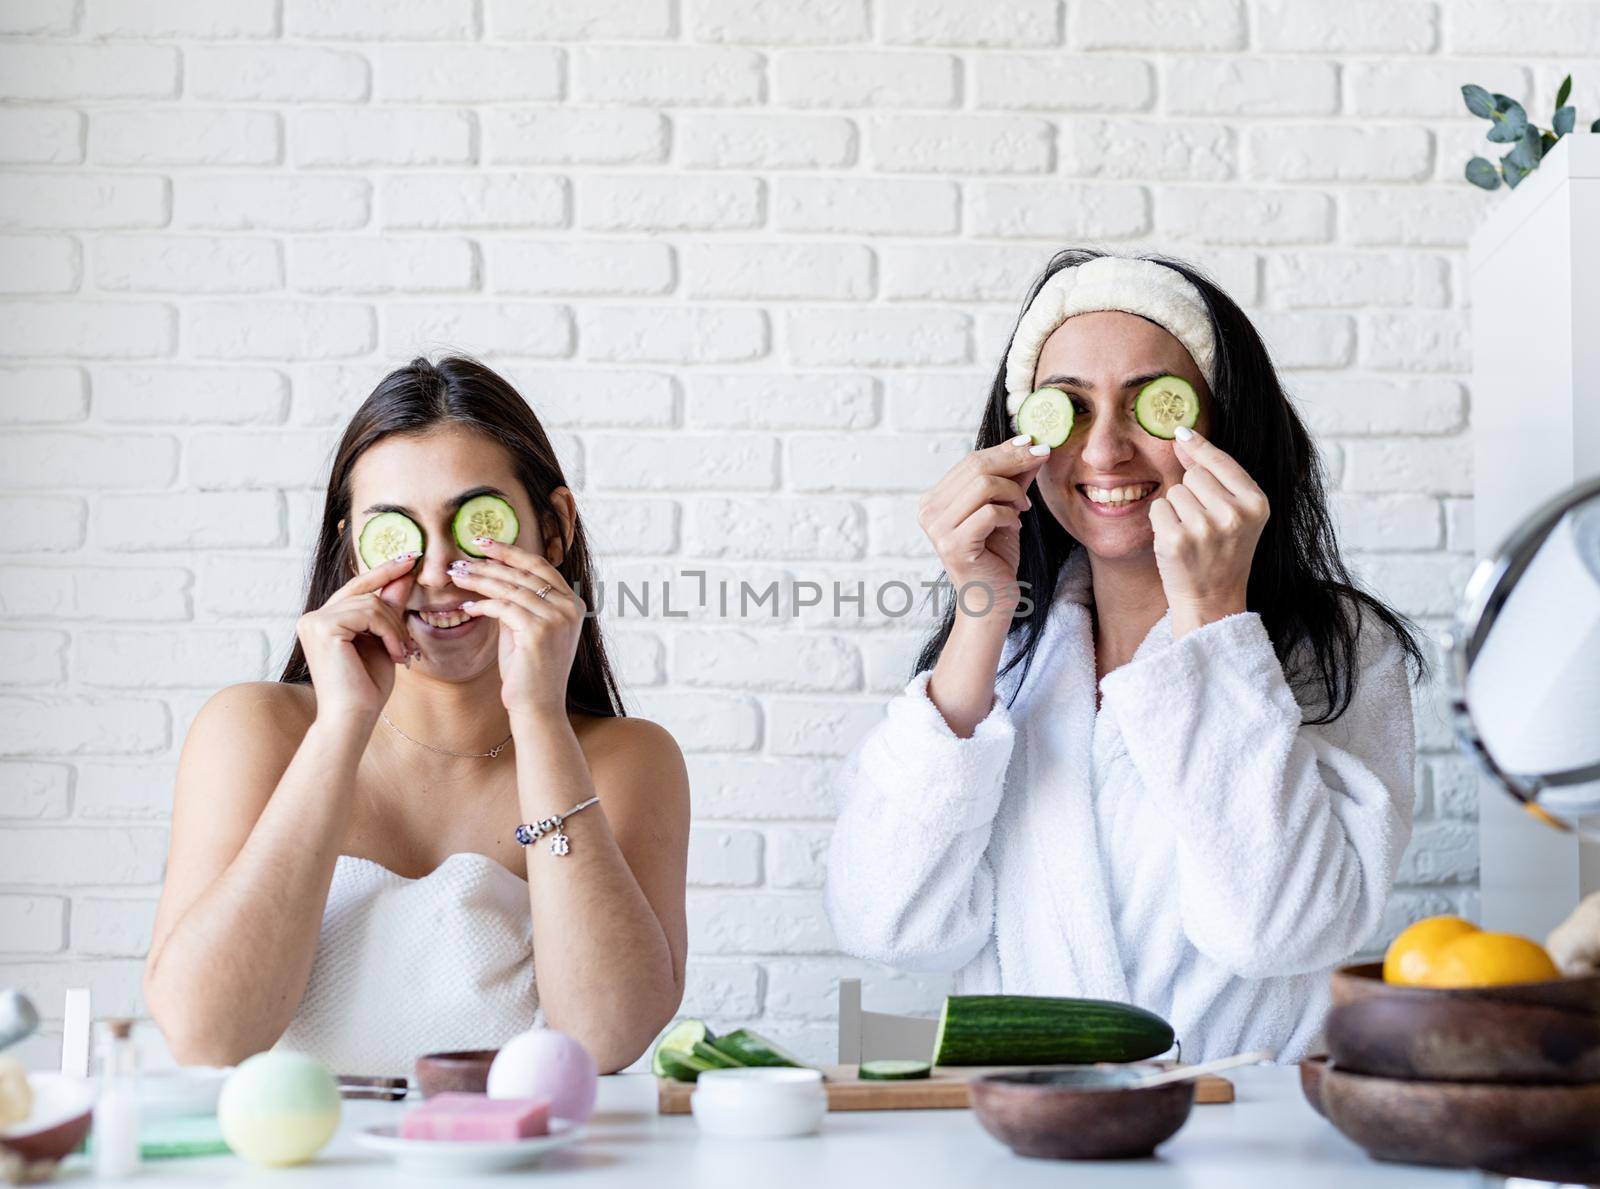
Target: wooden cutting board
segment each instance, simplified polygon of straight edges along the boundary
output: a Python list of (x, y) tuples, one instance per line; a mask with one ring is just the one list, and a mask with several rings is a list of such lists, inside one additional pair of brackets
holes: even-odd
[[(1028, 1067), (936, 1067), (928, 1079), (900, 1081), (859, 1080), (855, 1065), (824, 1066), (825, 1084), (829, 1111), (861, 1111), (915, 1109), (965, 1109), (969, 1106), (968, 1083), (974, 1078), (990, 1073), (1013, 1072)], [(659, 1113), (667, 1115), (689, 1114), (693, 1084), (658, 1077)], [(1234, 1100), (1234, 1086), (1228, 1079), (1207, 1074), (1196, 1081), (1196, 1104), (1230, 1103)], [(1175, 1062), (1153, 1063), (1173, 1067)]]

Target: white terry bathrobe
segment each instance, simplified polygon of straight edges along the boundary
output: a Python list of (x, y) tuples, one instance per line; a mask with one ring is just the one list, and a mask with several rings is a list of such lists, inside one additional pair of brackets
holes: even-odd
[(1412, 827), (1414, 738), (1405, 658), (1394, 636), (1369, 618), (1351, 706), (1332, 724), (1309, 726), (1257, 613), (1234, 614), (1173, 641), (1169, 615), (1154, 626), (1129, 663), (1103, 677), (1097, 714), (1087, 555), (1079, 548), (1065, 566), (1031, 670), (1008, 710), (1017, 670), (998, 682), (996, 705), (968, 739), (957, 738), (926, 694), (928, 672), (917, 675), (841, 769), (835, 783), (839, 810), (828, 859), (827, 907), (838, 942), (849, 953), (911, 971), (956, 971), (956, 993), (1010, 993), (1098, 998), (1137, 1004), (1172, 1022), (1187, 1061), (1270, 1047), (1282, 1062), (1296, 1061), (1318, 1043), (1328, 1000), (1328, 972), (1372, 938)]

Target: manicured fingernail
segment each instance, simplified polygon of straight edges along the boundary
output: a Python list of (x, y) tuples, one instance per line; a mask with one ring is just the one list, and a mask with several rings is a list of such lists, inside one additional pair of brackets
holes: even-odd
[(421, 551), (415, 551), (398, 554), (390, 560), (397, 563), (404, 560), (419, 558), (421, 555)]
[(1028, 444), (1032, 439), (1030, 434), (1021, 434), (1011, 439), (1010, 444), (1016, 446)]
[(1050, 455), (1050, 448), (1046, 445), (1041, 444), (1030, 447), (1029, 452), (1032, 456), (1043, 457)]
[(448, 568), (448, 572), (453, 574), (466, 571), (470, 569), (470, 563), (465, 561), (458, 560), (451, 563)]
[(467, 601), (463, 601), (460, 605), (463, 610), (474, 608), (477, 605), (475, 600), (469, 600)]
[(1192, 430), (1185, 426), (1180, 425), (1175, 428), (1174, 433), (1178, 441), (1188, 441), (1195, 436)]
[(497, 543), (492, 538), (481, 536), (473, 538), (474, 544), (484, 547), (491, 546)]

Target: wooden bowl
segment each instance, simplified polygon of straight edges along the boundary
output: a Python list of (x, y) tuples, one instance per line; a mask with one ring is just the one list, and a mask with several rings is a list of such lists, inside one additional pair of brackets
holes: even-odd
[(1322, 1079), (1327, 1067), (1328, 1058), (1324, 1055), (1307, 1057), (1299, 1063), (1299, 1078), (1303, 1096), (1316, 1113), (1326, 1118), (1326, 1113), (1322, 1103)]
[(1331, 976), (1332, 1006), (1325, 1027), (1331, 1062), (1340, 1069), (1382, 1077), (1425, 1080), (1558, 1084), (1600, 1083), (1600, 975), (1480, 988), (1427, 988), (1385, 984), (1380, 963), (1341, 968)]
[(1196, 1087), (1192, 1081), (1132, 1090), (1122, 1084), (1156, 1068), (1132, 1067), (1127, 1073), (1089, 1070), (1035, 1070), (984, 1076), (969, 1083), (972, 1109), (982, 1127), (1018, 1155), (1051, 1159), (1086, 1160), (1146, 1157), (1181, 1128), (1191, 1112)]
[(55, 1162), (74, 1151), (84, 1140), (91, 1129), (95, 1096), (93, 1085), (89, 1081), (57, 1073), (30, 1073), (27, 1078), (35, 1096), (30, 1118), (0, 1132), (0, 1146), (31, 1162)]
[(1331, 1066), (1321, 1072), (1320, 1098), (1326, 1118), (1343, 1134), (1380, 1160), (1483, 1169), (1506, 1175), (1558, 1181), (1588, 1182), (1600, 1178), (1600, 1085), (1519, 1085), (1390, 1079), (1353, 1073)]
[(489, 1068), (498, 1052), (497, 1049), (429, 1053), (418, 1058), (415, 1064), (415, 1080), (424, 1098), (445, 1092), (485, 1093)]

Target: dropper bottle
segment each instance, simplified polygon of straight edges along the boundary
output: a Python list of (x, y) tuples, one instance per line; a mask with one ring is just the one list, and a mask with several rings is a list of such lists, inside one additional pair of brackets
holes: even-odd
[(121, 1179), (137, 1174), (140, 1161), (139, 1128), (138, 1056), (131, 1037), (132, 1021), (127, 1019), (108, 1019), (102, 1023), (99, 1038), (102, 1062), (100, 1087), (93, 1118), (92, 1147), (95, 1176), (101, 1179)]

